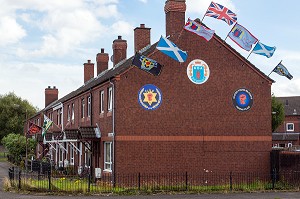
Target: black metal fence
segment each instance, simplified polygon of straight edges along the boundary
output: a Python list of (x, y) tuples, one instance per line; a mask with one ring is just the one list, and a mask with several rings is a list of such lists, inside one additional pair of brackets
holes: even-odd
[(234, 172), (224, 173), (205, 173), (197, 174), (185, 172), (186, 173), (150, 174), (144, 174), (140, 173), (134, 174), (118, 174), (114, 176), (110, 174), (102, 174), (100, 178), (92, 178), (90, 174), (84, 176), (59, 174), (48, 171), (44, 173), (38, 172), (27, 172), (13, 167), (9, 169), (9, 177), (12, 186), (23, 190), (35, 191), (85, 193), (106, 193), (143, 192), (176, 191), (201, 192), (219, 192), (242, 191), (282, 190), (300, 189), (300, 172), (288, 172), (280, 173), (279, 177), (274, 171), (274, 174), (258, 173), (238, 173)]

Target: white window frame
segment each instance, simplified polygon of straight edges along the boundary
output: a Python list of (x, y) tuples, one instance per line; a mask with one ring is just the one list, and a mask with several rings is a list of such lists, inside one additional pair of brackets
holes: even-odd
[[(288, 131), (293, 132), (294, 130), (294, 123), (286, 123), (286, 131)], [(289, 129), (289, 125), (292, 125), (292, 129)]]
[(87, 101), (88, 101), (87, 115), (87, 117), (90, 117), (91, 115), (91, 96), (89, 96)]
[(71, 118), (71, 110), (70, 105), (68, 105), (67, 112), (67, 121), (69, 122)]
[[(112, 142), (104, 142), (104, 171), (108, 171), (111, 172), (112, 170)], [(109, 160), (107, 160), (107, 155), (110, 155), (109, 156)], [(109, 153), (109, 154), (107, 154), (107, 149)], [(107, 148), (108, 147), (110, 148)]]
[(73, 122), (75, 118), (75, 111), (74, 113), (75, 109), (75, 106), (73, 102), (72, 105), (72, 113), (71, 118)]
[(101, 91), (100, 92), (100, 113), (104, 113), (104, 90), (103, 90)]
[(112, 103), (113, 99), (112, 98), (112, 87), (109, 87), (108, 90), (108, 111), (112, 111)]

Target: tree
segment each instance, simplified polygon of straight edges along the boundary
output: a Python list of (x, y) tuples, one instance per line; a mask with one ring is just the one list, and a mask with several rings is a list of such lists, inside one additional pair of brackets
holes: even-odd
[(272, 132), (274, 132), (283, 122), (285, 118), (284, 107), (282, 103), (272, 94)]
[(13, 93), (9, 93), (5, 95), (0, 95), (0, 140), (5, 136), (11, 133), (19, 134), (23, 134), (24, 130), (24, 126), (26, 119), (33, 115), (38, 111), (38, 107), (33, 107), (27, 100), (23, 100), (19, 97), (18, 97)]
[[(8, 151), (9, 153), (16, 163), (19, 163), (26, 155), (26, 137), (22, 135), (18, 134), (14, 134), (12, 133), (7, 135), (2, 139), (2, 143)], [(29, 138), (27, 141), (27, 147), (28, 157), (34, 156), (34, 152), (37, 144), (36, 140)]]

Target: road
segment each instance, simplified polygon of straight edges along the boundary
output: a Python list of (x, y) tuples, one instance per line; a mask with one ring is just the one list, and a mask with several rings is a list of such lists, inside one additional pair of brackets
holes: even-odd
[(256, 193), (238, 193), (216, 194), (172, 194), (174, 195), (168, 194), (147, 195), (125, 196), (101, 195), (78, 195), (74, 196), (70, 195), (65, 195), (61, 196), (57, 195), (48, 195), (44, 193), (40, 194), (30, 194), (6, 192), (2, 190), (3, 183), (3, 179), (8, 176), (8, 169), (10, 165), (6, 162), (0, 162), (0, 188), (1, 186), (0, 195), (0, 199), (17, 199), (15, 198), (24, 199), (66, 199), (94, 199), (98, 198), (117, 199), (300, 199), (300, 192), (278, 192)]

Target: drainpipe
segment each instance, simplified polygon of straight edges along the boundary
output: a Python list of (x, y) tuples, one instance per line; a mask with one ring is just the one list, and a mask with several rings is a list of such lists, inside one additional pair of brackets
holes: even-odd
[(109, 81), (112, 86), (112, 128), (113, 138), (112, 147), (113, 153), (112, 162), (112, 166), (113, 172), (112, 170), (113, 180), (113, 186), (115, 186), (115, 94), (114, 96), (115, 92), (115, 89), (114, 84), (111, 80), (110, 78), (110, 81)]

